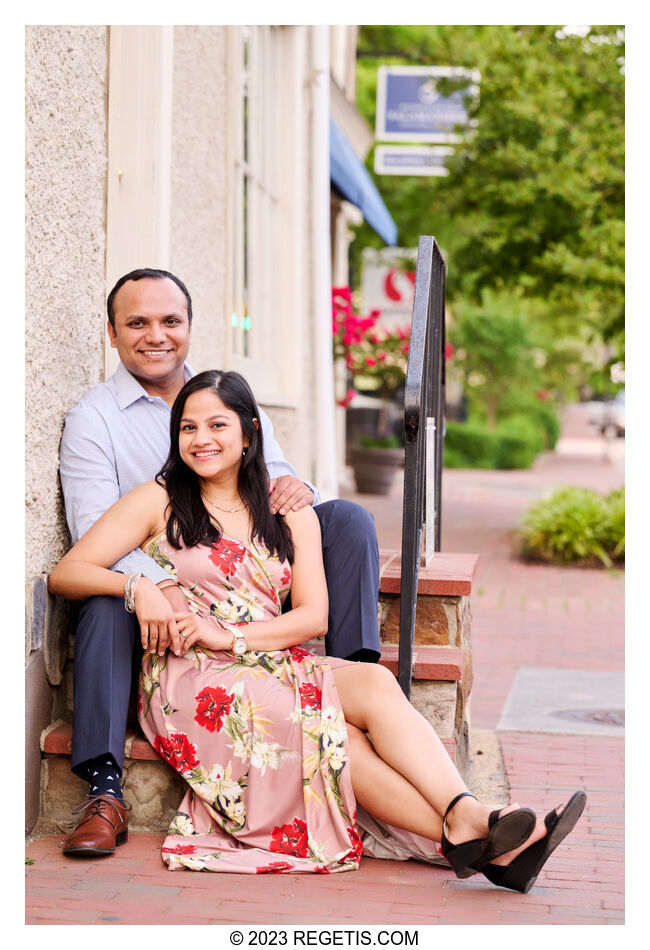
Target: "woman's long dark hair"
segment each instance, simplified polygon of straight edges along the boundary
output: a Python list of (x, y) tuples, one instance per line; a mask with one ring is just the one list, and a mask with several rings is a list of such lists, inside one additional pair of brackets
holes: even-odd
[[(212, 545), (220, 539), (221, 533), (211, 520), (202, 498), (198, 476), (181, 459), (179, 448), (180, 425), (186, 401), (193, 393), (207, 389), (215, 393), (227, 408), (235, 412), (239, 418), (244, 436), (249, 440), (248, 448), (242, 458), (238, 479), (239, 494), (250, 511), (252, 523), (252, 537), (260, 539), (273, 556), (276, 552), (280, 559), (292, 562), (294, 552), (290, 529), (281, 515), (272, 515), (269, 507), (268, 474), (263, 453), (263, 439), (257, 404), (247, 381), (237, 372), (206, 371), (195, 376), (183, 386), (172, 407), (170, 425), (170, 451), (167, 459), (156, 477), (156, 481), (163, 483), (169, 497), (169, 513), (166, 532), (169, 543), (177, 550), (183, 544), (189, 548), (201, 544)], [(259, 428), (255, 426), (254, 419), (258, 420)]]

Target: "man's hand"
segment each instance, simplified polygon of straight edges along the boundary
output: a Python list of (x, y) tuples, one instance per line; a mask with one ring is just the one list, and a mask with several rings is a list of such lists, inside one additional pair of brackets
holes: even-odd
[(175, 618), (180, 636), (182, 656), (195, 644), (214, 650), (229, 650), (232, 643), (232, 633), (203, 618), (192, 612), (176, 613)]
[(270, 480), (269, 485), (270, 505), (273, 515), (279, 512), (282, 516), (290, 510), (297, 511), (308, 505), (313, 505), (314, 495), (310, 488), (297, 478), (290, 475), (285, 475)]
[[(141, 635), (141, 642), (144, 650), (162, 655), (169, 645), (178, 656), (180, 649), (180, 639), (174, 616), (174, 610), (168, 598), (166, 589), (159, 589), (148, 577), (142, 577), (136, 586), (134, 598), (137, 617), (140, 625)], [(186, 609), (186, 599), (178, 590), (183, 602), (183, 609)]]

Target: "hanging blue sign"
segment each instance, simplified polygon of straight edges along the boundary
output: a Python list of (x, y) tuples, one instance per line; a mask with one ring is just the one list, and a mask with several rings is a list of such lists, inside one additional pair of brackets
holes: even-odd
[[(376, 137), (378, 141), (401, 141), (452, 143), (460, 140), (455, 127), (471, 125), (467, 110), (467, 99), (478, 95), (479, 71), (453, 67), (418, 67), (380, 66), (378, 72), (376, 126)], [(465, 87), (445, 95), (440, 90), (437, 81), (441, 78), (468, 81)]]

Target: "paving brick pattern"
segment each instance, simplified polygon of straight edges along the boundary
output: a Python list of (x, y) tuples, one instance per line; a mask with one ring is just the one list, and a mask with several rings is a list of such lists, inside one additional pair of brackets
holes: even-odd
[[(336, 875), (263, 875), (254, 877), (167, 871), (160, 861), (160, 835), (135, 834), (109, 859), (68, 859), (60, 853), (61, 836), (38, 839), (28, 845), (26, 922), (30, 924), (192, 924), (354, 926), (385, 924), (398, 927), (444, 924), (623, 924), (624, 916), (623, 740), (619, 738), (531, 734), (499, 732), (511, 798), (545, 813), (578, 788), (586, 789), (589, 804), (574, 833), (553, 855), (528, 896), (497, 889), (479, 875), (461, 882), (443, 868), (364, 858), (358, 872)], [(522, 564), (513, 556), (513, 528), (519, 516), (536, 496), (552, 485), (569, 483), (609, 490), (624, 482), (618, 457), (586, 425), (579, 410), (566, 415), (559, 452), (542, 457), (531, 472), (445, 472), (443, 544), (445, 550), (480, 554), (472, 600), (474, 669), (472, 726), (494, 729), (516, 671), (521, 665), (592, 670), (623, 670), (624, 577), (600, 570), (562, 569)], [(396, 489), (394, 498), (358, 497), (374, 512), (381, 547), (399, 547), (401, 500)]]

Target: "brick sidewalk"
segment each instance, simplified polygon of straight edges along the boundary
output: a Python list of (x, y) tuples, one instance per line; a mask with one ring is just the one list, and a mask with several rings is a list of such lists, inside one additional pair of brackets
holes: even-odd
[[(512, 799), (545, 813), (579, 786), (588, 793), (587, 809), (570, 838), (552, 857), (529, 895), (521, 895), (495, 888), (479, 875), (461, 882), (449, 871), (417, 864), (363, 859), (359, 872), (336, 875), (265, 875), (254, 877), (166, 871), (159, 858), (160, 836), (131, 834), (128, 844), (106, 859), (73, 860), (60, 854), (60, 836), (30, 842), (26, 853), (35, 863), (27, 868), (27, 922), (33, 924), (189, 924), (384, 924), (397, 926), (437, 924), (623, 924), (624, 868), (623, 792), (624, 747), (622, 739), (585, 736), (499, 733)], [(494, 730), (517, 668), (526, 666), (623, 671), (624, 578), (614, 573), (599, 570), (559, 569), (518, 563), (512, 552), (513, 529), (519, 515), (547, 486), (564, 483), (586, 485), (605, 491), (623, 484), (622, 468), (607, 458), (602, 440), (596, 441), (578, 413), (567, 414), (560, 451), (541, 458), (531, 472), (444, 472), (443, 549), (480, 553), (472, 602), (474, 667), (472, 726)], [(375, 515), (381, 546), (398, 547), (401, 516), (401, 488), (389, 500), (367, 496), (359, 498)]]

